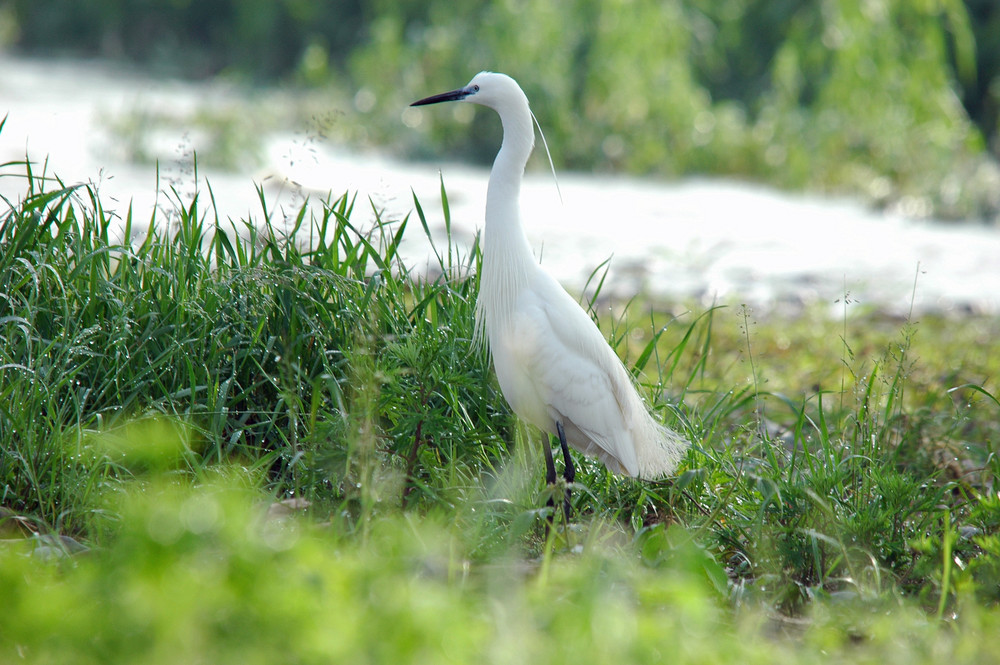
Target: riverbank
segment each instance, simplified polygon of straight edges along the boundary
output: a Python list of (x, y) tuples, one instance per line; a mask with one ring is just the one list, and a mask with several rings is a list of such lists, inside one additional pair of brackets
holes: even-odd
[[(761, 309), (831, 303), (844, 297), (900, 315), (911, 311), (1000, 313), (1000, 229), (975, 224), (938, 223), (870, 210), (859, 202), (788, 193), (749, 183), (693, 179), (671, 182), (570, 173), (560, 175), (561, 203), (550, 173), (540, 170), (527, 174), (522, 202), (530, 240), (546, 266), (569, 288), (580, 289), (595, 266), (612, 256), (605, 292), (624, 298), (642, 290), (655, 298), (746, 303)], [(224, 87), (149, 78), (102, 63), (29, 60), (0, 56), (0, 111), (8, 117), (0, 138), (0, 162), (48, 159), (48, 172), (68, 183), (95, 182), (108, 207), (123, 215), (131, 204), (135, 220), (148, 219), (152, 207), (169, 199), (171, 186), (184, 197), (210, 189), (221, 219), (262, 219), (255, 185), (263, 186), (274, 217), (306, 194), (314, 199), (350, 191), (365, 208), (369, 199), (390, 218), (402, 218), (413, 210), (412, 188), (439, 234), (445, 232), (439, 201), (439, 173), (448, 191), (453, 235), (460, 245), (469, 243), (481, 226), (488, 170), (447, 163), (407, 163), (383, 154), (357, 154), (302, 133), (268, 133), (260, 137), (264, 164), (235, 170), (199, 168), (197, 182), (190, 165), (200, 137), (183, 127), (150, 131), (147, 149), (159, 166), (133, 162), (112, 128), (114, 119), (145, 107), (174, 108), (179, 116), (216, 104), (234, 104), (235, 92)], [(428, 265), (430, 256), (420, 234), (411, 233), (403, 254), (409, 265)], [(0, 194), (14, 201), (22, 192), (18, 178), (0, 178)]]

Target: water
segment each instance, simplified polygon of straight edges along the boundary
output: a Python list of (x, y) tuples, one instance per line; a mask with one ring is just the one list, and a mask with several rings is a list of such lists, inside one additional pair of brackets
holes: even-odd
[[(562, 204), (549, 174), (529, 172), (522, 194), (528, 236), (546, 267), (570, 288), (579, 289), (596, 266), (613, 254), (605, 292), (624, 298), (641, 290), (667, 299), (745, 303), (759, 309), (823, 302), (839, 313), (843, 297), (902, 315), (910, 310), (1000, 313), (1000, 230), (975, 224), (940, 224), (871, 211), (859, 202), (792, 194), (738, 182), (696, 179), (673, 182), (561, 173)], [(229, 92), (221, 86), (164, 81), (117, 71), (101, 63), (18, 59), (0, 55), (0, 113), (9, 115), (0, 139), (0, 162), (23, 159), (26, 151), (37, 161), (49, 156), (49, 169), (68, 183), (96, 181), (108, 208), (123, 214), (131, 202), (137, 219), (146, 219), (172, 183), (184, 194), (194, 191), (193, 176), (182, 168), (193, 139), (184, 129), (158, 131), (155, 150), (162, 166), (159, 183), (152, 165), (130, 163), (122, 138), (108, 131), (108, 119), (143, 107), (172, 108), (180, 112), (227, 99)], [(262, 135), (266, 167), (237, 173), (201, 169), (201, 180), (210, 182), (222, 218), (262, 218), (253, 183), (262, 183), (278, 220), (307, 194), (313, 198), (357, 191), (358, 210), (367, 210), (369, 197), (393, 219), (412, 211), (411, 187), (417, 194), (439, 238), (445, 233), (439, 198), (439, 170), (444, 176), (451, 206), (453, 236), (459, 246), (468, 246), (482, 223), (488, 171), (449, 163), (408, 163), (382, 155), (354, 154), (337, 145), (311, 142), (296, 134)], [(428, 247), (415, 223), (401, 252), (411, 266), (433, 266)], [(0, 194), (14, 199), (23, 192), (23, 182), (0, 178)]]

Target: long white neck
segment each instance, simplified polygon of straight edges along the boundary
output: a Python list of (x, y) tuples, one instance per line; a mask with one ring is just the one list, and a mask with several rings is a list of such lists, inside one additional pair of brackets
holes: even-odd
[(520, 211), (520, 190), (525, 166), (534, 146), (534, 135), (531, 116), (526, 97), (497, 109), (503, 126), (503, 142), (492, 167), (487, 196), (482, 271), (477, 306), (477, 334), (480, 338), (489, 319), (491, 330), (497, 331), (505, 324), (516, 298), (536, 263), (522, 226)]

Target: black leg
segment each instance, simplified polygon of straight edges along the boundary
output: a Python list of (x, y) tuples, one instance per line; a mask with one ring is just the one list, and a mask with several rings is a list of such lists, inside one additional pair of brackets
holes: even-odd
[[(543, 432), (543, 449), (545, 454), (546, 472), (546, 482), (549, 489), (555, 484), (556, 478), (556, 474), (549, 435)], [(546, 506), (553, 508), (548, 517), (548, 521), (547, 532), (553, 521), (554, 511), (554, 500), (551, 491)]]
[(564, 503), (564, 515), (568, 523), (571, 510), (571, 492), (570, 485), (575, 481), (575, 468), (571, 458), (563, 427), (561, 423), (557, 421), (556, 425), (560, 443), (564, 459), (564, 477), (566, 484)]

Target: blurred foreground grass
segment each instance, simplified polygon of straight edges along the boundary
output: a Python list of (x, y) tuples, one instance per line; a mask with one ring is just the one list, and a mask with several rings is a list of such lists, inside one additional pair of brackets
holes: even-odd
[(593, 541), (584, 553), (526, 561), (513, 551), (486, 564), (470, 563), (467, 535), (444, 512), (394, 514), (374, 520), (366, 538), (350, 537), (336, 528), (304, 519), (271, 517), (239, 470), (219, 470), (213, 479), (194, 484), (168, 476), (126, 486), (107, 498), (107, 508), (120, 516), (111, 535), (94, 552), (47, 562), (9, 545), (3, 549), (0, 570), (0, 656), (5, 662), (144, 663), (210, 662), (215, 663), (425, 662), (680, 663), (881, 663), (990, 662), (1000, 656), (994, 636), (1000, 627), (999, 613), (967, 601), (955, 608), (957, 618), (942, 624), (893, 594), (817, 603), (807, 618), (791, 621), (753, 607), (732, 608), (705, 572), (714, 564), (681, 526), (659, 531), (640, 548), (615, 525), (588, 523)]
[(1000, 496), (998, 489), (1000, 322), (990, 316), (892, 321), (849, 303), (841, 321), (813, 311), (793, 319), (733, 306), (670, 314), (657, 302), (607, 309), (598, 287), (589, 306), (648, 390), (655, 410), (696, 442), (676, 478), (655, 484), (617, 478), (592, 461), (580, 459), (574, 521), (544, 538), (545, 494), (537, 435), (517, 425), (495, 387), (485, 357), (470, 350), (479, 248), (437, 247), (437, 275), (415, 276), (395, 253), (405, 233), (430, 231), (419, 201), (411, 218), (356, 228), (349, 196), (317, 202), (279, 219), (261, 196), (262, 218), (235, 225), (216, 218), (206, 196), (173, 199), (146, 222), (108, 214), (93, 187), (69, 187), (24, 163), (3, 164), (0, 176), (22, 178), (26, 194), (0, 215), (0, 607), (0, 660), (7, 662), (330, 662), (470, 662), (919, 662), (995, 660), (1000, 596)]

